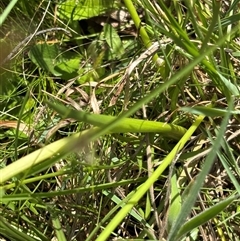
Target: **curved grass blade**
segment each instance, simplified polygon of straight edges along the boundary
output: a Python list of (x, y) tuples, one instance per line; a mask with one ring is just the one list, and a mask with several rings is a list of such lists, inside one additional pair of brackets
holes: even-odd
[[(90, 141), (98, 135), (99, 130), (96, 128), (88, 130), (81, 133), (77, 133), (69, 137), (64, 138), (59, 140), (44, 147), (33, 152), (26, 156), (25, 156), (1, 169), (0, 170), (0, 184), (3, 184), (4, 182), (21, 173), (25, 173), (25, 176), (29, 174), (34, 166), (42, 164), (43, 161), (48, 160), (52, 165), (52, 161), (56, 162), (59, 159), (70, 152), (75, 150), (77, 148), (79, 149), (84, 147), (86, 144), (86, 140)], [(46, 162), (45, 167), (49, 166)]]
[[(126, 133), (130, 132), (135, 133), (159, 133), (165, 136), (173, 138), (178, 140), (186, 133), (186, 129), (180, 126), (176, 125), (159, 122), (153, 121), (144, 120), (129, 118), (125, 118), (118, 121), (116, 126), (109, 130), (110, 133)], [(119, 117), (110, 116), (99, 114), (92, 114), (81, 111), (78, 111), (71, 109), (59, 104), (54, 104), (48, 101), (48, 105), (60, 114), (65, 118), (72, 118), (78, 121), (82, 121), (95, 126), (100, 127), (105, 129), (109, 124)]]

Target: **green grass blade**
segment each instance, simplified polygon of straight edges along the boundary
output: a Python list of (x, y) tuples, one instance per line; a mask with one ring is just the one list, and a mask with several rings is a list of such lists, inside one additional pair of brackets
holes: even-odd
[(89, 140), (98, 134), (98, 129), (92, 129), (81, 133), (77, 133), (69, 137), (64, 138), (35, 151), (28, 155), (21, 158), (15, 162), (12, 163), (1, 169), (0, 170), (0, 184), (3, 184), (4, 182), (17, 175), (24, 172), (27, 174), (32, 167), (43, 162), (44, 160), (53, 158), (57, 156), (59, 158), (55, 158), (55, 161), (65, 155), (69, 153), (69, 151), (73, 151), (77, 148), (85, 147), (86, 140)]
[[(104, 189), (103, 194), (107, 196), (111, 196), (111, 200), (115, 203), (117, 204), (117, 206), (121, 207), (125, 206), (125, 204), (126, 200), (122, 200), (115, 195), (110, 192), (111, 191), (105, 190)], [(129, 215), (130, 215), (141, 223), (145, 225), (146, 227), (151, 228), (151, 227), (146, 221), (140, 214), (133, 210), (132, 209), (129, 213)]]
[[(221, 25), (222, 27), (226, 27), (231, 24), (233, 24), (239, 21), (240, 19), (240, 13), (237, 14), (233, 15), (232, 15), (225, 18), (221, 20)], [(214, 27), (217, 29), (218, 27), (219, 26)]]
[(6, 238), (13, 238), (14, 240), (25, 241), (35, 241), (38, 239), (35, 239), (29, 235), (24, 233), (17, 229), (17, 227), (13, 228), (15, 227), (11, 225), (1, 216), (0, 217), (0, 229), (2, 233), (3, 233)]
[(176, 173), (172, 176), (171, 181), (171, 193), (170, 197), (171, 201), (169, 209), (168, 218), (168, 229), (169, 231), (171, 227), (176, 220), (179, 215), (179, 214), (181, 210), (181, 204), (182, 202), (177, 182), (177, 178)]
[[(199, 240), (204, 238), (205, 227), (213, 225), (211, 235), (223, 240), (239, 240), (240, 212), (239, 200), (228, 201), (240, 194), (239, 143), (239, 64), (240, 51), (239, 30), (239, 0), (221, 1), (178, 1), (126, 0), (120, 1), (110, 0), (19, 1), (18, 0), (1, 1), (0, 14), (2, 58), (12, 60), (2, 66), (0, 82), (0, 210), (0, 237), (14, 241), (21, 240), (74, 240), (79, 237), (83, 240), (165, 240), (174, 232), (173, 241)], [(209, 165), (209, 154), (217, 158), (204, 180), (208, 188), (202, 188), (199, 177), (207, 159)], [(213, 155), (210, 151), (222, 133), (222, 121), (226, 115), (231, 115), (219, 148)], [(91, 114), (92, 110), (101, 109), (101, 115)], [(171, 172), (176, 161), (176, 175)], [(193, 204), (196, 197), (201, 201), (200, 206), (198, 201)], [(151, 195), (148, 189), (150, 185), (153, 189)], [(53, 101), (45, 106), (46, 100)], [(162, 225), (157, 222), (160, 216)], [(56, 28), (56, 22), (62, 26)], [(152, 132), (148, 137), (144, 133)], [(143, 48), (149, 48), (142, 53)]]
[(174, 240), (179, 240), (183, 235), (200, 226), (207, 222), (209, 220), (213, 218), (217, 215), (222, 211), (235, 200), (240, 197), (238, 196), (234, 196), (220, 202), (213, 206), (208, 209), (205, 210), (198, 215), (186, 222), (180, 229), (177, 236)]
[(11, 0), (11, 1), (0, 16), (0, 26), (2, 25), (11, 11), (15, 5), (18, 1), (19, 0)]
[(204, 38), (201, 49), (206, 49), (207, 45), (210, 41), (210, 39), (213, 33), (214, 27), (216, 24), (218, 20), (220, 7), (220, 2), (216, 1), (214, 1), (212, 2), (213, 10), (213, 15), (212, 20), (207, 32), (206, 36)]
[[(217, 117), (221, 116), (221, 117), (225, 116), (228, 111), (228, 110), (221, 109), (217, 108), (210, 107), (198, 106), (194, 106), (196, 107), (188, 108), (190, 107), (185, 107), (181, 108), (182, 110), (193, 114), (200, 115), (205, 115), (211, 117)], [(229, 112), (233, 115), (239, 115), (240, 113), (240, 111), (236, 110), (232, 110)]]
[(232, 152), (230, 149), (228, 142), (225, 139), (224, 142), (223, 148), (226, 154), (225, 155), (220, 151), (217, 152), (219, 160), (220, 160), (230, 179), (232, 184), (233, 184), (239, 195), (240, 195), (240, 186), (239, 182), (235, 176), (234, 176), (233, 172), (235, 172), (238, 177), (240, 176), (240, 169), (237, 163), (237, 161), (234, 157)]
[[(132, 207), (136, 204), (153, 183), (154, 182), (154, 177), (157, 178), (161, 175), (162, 171), (169, 165), (174, 158), (177, 153), (179, 146), (182, 146), (183, 142), (181, 142), (182, 139), (186, 141), (187, 137), (190, 138), (191, 134), (192, 134), (203, 119), (203, 117), (199, 117), (182, 138), (172, 151), (167, 157), (166, 161), (162, 167), (162, 165), (153, 173), (152, 177), (153, 179), (149, 179), (137, 192), (135, 196), (130, 201), (118, 214), (118, 218), (114, 218), (108, 225), (105, 230), (101, 233), (97, 240), (98, 241), (106, 240), (107, 238), (114, 229), (121, 221)], [(179, 79), (189, 73), (194, 66), (198, 63), (205, 58), (205, 56), (211, 52), (211, 51), (217, 47), (213, 47), (205, 50), (205, 54), (201, 54), (199, 55), (176, 75), (175, 74), (172, 78), (165, 82), (158, 88), (152, 91), (151, 96), (147, 96), (141, 100), (136, 104), (126, 113), (120, 116), (121, 118), (126, 117), (134, 113), (134, 109), (136, 111), (140, 103), (142, 104), (146, 103), (152, 99), (157, 93), (161, 93), (164, 89), (173, 84)], [(221, 45), (220, 44), (224, 42), (224, 38), (221, 38), (217, 44)], [(144, 189), (147, 187), (147, 190)]]
[[(131, 118), (126, 118), (118, 121), (117, 125), (109, 130), (110, 133), (126, 133), (130, 132), (135, 133), (159, 133), (165, 136), (167, 136), (178, 140), (186, 133), (186, 129), (180, 126), (159, 122), (135, 119)], [(61, 114), (63, 118), (72, 118), (76, 120), (84, 122), (95, 126), (103, 128), (105, 131), (109, 127), (110, 123), (118, 119), (118, 117), (96, 114), (90, 114), (82, 111), (78, 111), (71, 109), (59, 104), (54, 104), (48, 101), (48, 105), (60, 114)]]
[(161, 165), (157, 168), (147, 180), (147, 181), (140, 186), (135, 193), (126, 204), (111, 221), (97, 239), (97, 241), (101, 241), (106, 240), (111, 233), (128, 213), (132, 208), (142, 197), (149, 189), (153, 184), (161, 175), (165, 169), (169, 166), (179, 152), (190, 138), (204, 118), (205, 117), (201, 116), (196, 119), (196, 120), (192, 125), (187, 131), (186, 133), (172, 150), (163, 161)]
[(52, 212), (52, 219), (51, 217), (52, 222), (56, 235), (58, 241), (67, 241), (66, 237), (65, 236), (64, 231), (63, 231), (61, 223), (58, 217)]
[[(136, 27), (139, 31), (141, 37), (146, 48), (150, 47), (151, 45), (151, 40), (148, 35), (143, 26), (141, 26), (141, 21), (135, 8), (131, 0), (123, 0), (125, 4), (125, 5), (129, 12), (133, 20)], [(153, 59), (154, 62), (160, 65), (161, 65), (161, 62), (158, 63), (158, 61), (159, 59), (157, 54), (154, 54)]]
[[(222, 141), (229, 119), (230, 115), (230, 111), (228, 112), (227, 112), (224, 118), (217, 137), (215, 141), (212, 144), (212, 149), (206, 159), (203, 165), (201, 173), (199, 174), (191, 188), (191, 189), (185, 200), (185, 202), (183, 203), (181, 212), (175, 223), (172, 227), (169, 234), (168, 241), (176, 241), (176, 236), (178, 236), (179, 230), (183, 224), (190, 213), (193, 206), (196, 200), (198, 193), (200, 190), (206, 177), (209, 172), (217, 154), (217, 152), (221, 146)], [(229, 105), (229, 110), (231, 110), (233, 105)]]
[[(54, 191), (46, 193), (47, 192), (43, 192), (29, 195), (29, 193), (25, 193), (8, 195), (4, 195), (4, 186), (0, 188), (2, 201), (6, 202), (11, 201), (27, 200), (41, 198), (50, 198), (58, 196), (74, 194), (75, 193), (83, 193), (100, 190), (101, 191), (107, 189), (115, 188), (121, 186), (137, 183), (141, 183), (145, 181), (147, 179), (145, 178), (140, 178), (136, 180), (124, 180), (116, 182), (93, 185), (86, 187), (82, 187), (70, 189)], [(6, 190), (8, 188), (7, 184), (6, 186)]]

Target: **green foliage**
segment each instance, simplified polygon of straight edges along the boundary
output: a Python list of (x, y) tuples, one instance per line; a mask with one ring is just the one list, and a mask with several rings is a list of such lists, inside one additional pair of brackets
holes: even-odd
[(80, 60), (80, 56), (78, 56), (68, 59), (63, 58), (60, 63), (58, 63), (54, 66), (54, 70), (58, 72), (56, 73), (59, 73), (62, 79), (67, 80), (71, 79), (77, 76), (78, 76), (78, 72), (80, 64), (81, 58)]
[(239, 200), (240, 190), (239, 145), (240, 139), (239, 124), (239, 17), (238, 0), (227, 3), (223, 1), (133, 1), (129, 0), (117, 1), (99, 0), (29, 1), (20, 1), (0, 2), (1, 14), (0, 46), (1, 50), (0, 93), (0, 239), (5, 238), (12, 240), (115, 240), (187, 240), (198, 241), (205, 237), (222, 240), (237, 240), (239, 236), (240, 217)]
[(67, 20), (71, 19), (71, 21), (86, 19), (104, 14), (108, 11), (112, 10), (115, 8), (116, 9), (119, 5), (118, 1), (114, 0), (83, 0), (79, 1), (71, 0), (67, 0), (65, 1), (64, 1), (58, 5), (58, 9), (59, 17), (62, 19)]
[(103, 32), (104, 38), (110, 49), (110, 51), (111, 57), (108, 57), (108, 59), (120, 59), (121, 57), (124, 53), (124, 48), (121, 40), (118, 34), (114, 28), (109, 24), (105, 24), (104, 29), (103, 27)]
[[(93, 114), (86, 113), (84, 112), (71, 110), (62, 106), (58, 104), (53, 104), (50, 102), (48, 102), (48, 105), (59, 113), (65, 118), (72, 118), (79, 121), (82, 121), (95, 126), (100, 127), (105, 130), (109, 129), (110, 133), (126, 133), (130, 132), (137, 133), (159, 133), (162, 135), (170, 137), (175, 139), (179, 139), (186, 133), (186, 129), (180, 126), (157, 122), (127, 118), (123, 119), (121, 116), (117, 118), (112, 116)], [(117, 125), (110, 128), (111, 123), (115, 123), (118, 122)]]
[(29, 57), (33, 63), (37, 65), (37, 67), (38, 67), (44, 71), (57, 77), (62, 77), (62, 79), (67, 80), (77, 76), (80, 64), (80, 60), (81, 60), (79, 55), (69, 53), (61, 54), (59, 47), (55, 44), (54, 45), (50, 45), (46, 43), (42, 43), (44, 44), (39, 44), (32, 47), (29, 52)]
[(19, 0), (11, 0), (9, 4), (4, 10), (1, 14), (0, 17), (0, 26), (3, 24), (7, 17), (10, 13), (10, 12), (17, 2)]
[[(171, 180), (171, 189), (170, 200), (170, 204), (168, 216), (168, 224), (167, 222), (168, 227), (168, 231), (170, 231), (170, 230), (174, 224), (180, 214), (181, 210), (182, 202), (181, 197), (179, 192), (179, 188), (177, 182), (177, 178), (176, 174), (173, 174)], [(190, 231), (194, 229), (195, 227), (190, 230)]]
[(51, 45), (44, 43), (45, 44), (41, 44), (33, 46), (29, 52), (29, 56), (32, 62), (45, 71), (50, 73), (56, 76), (60, 76), (61, 74), (54, 70), (55, 64), (54, 62), (57, 62), (57, 58), (59, 55), (59, 50), (57, 46), (55, 45)]

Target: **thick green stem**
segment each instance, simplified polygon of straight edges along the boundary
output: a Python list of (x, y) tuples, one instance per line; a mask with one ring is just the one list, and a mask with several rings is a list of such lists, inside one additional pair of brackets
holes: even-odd
[[(141, 26), (141, 21), (135, 8), (131, 0), (124, 0), (125, 5), (129, 12), (136, 27), (139, 32), (139, 36), (140, 35), (143, 42), (146, 48), (149, 48), (152, 44), (152, 43), (148, 35), (143, 26)], [(160, 61), (159, 60), (158, 62), (159, 58), (157, 54), (154, 54), (153, 59), (154, 63), (161, 65), (162, 62)]]
[[(161, 122), (144, 120), (137, 119), (131, 118), (122, 118), (117, 124), (117, 125), (112, 128), (110, 127), (109, 133), (129, 133), (127, 132), (136, 133), (158, 133), (164, 136), (172, 138), (178, 140), (186, 133), (186, 129), (180, 126)], [(78, 121), (81, 121), (93, 125), (97, 127), (104, 128), (108, 127), (108, 125), (118, 118), (117, 117), (99, 114), (92, 114), (81, 111), (78, 111), (71, 109), (59, 104), (54, 104), (48, 101), (48, 105), (62, 115), (63, 118), (72, 118)]]

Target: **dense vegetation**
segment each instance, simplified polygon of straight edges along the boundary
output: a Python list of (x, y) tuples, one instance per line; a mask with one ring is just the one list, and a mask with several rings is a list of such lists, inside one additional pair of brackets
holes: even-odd
[(240, 159), (239, 86), (240, 24), (239, 1), (207, 1), (108, 0), (18, 1), (0, 1), (1, 14), (0, 19), (0, 117), (0, 211), (0, 240), (69, 240), (166, 240), (170, 241), (185, 240), (240, 240), (240, 205), (238, 200), (240, 192)]

